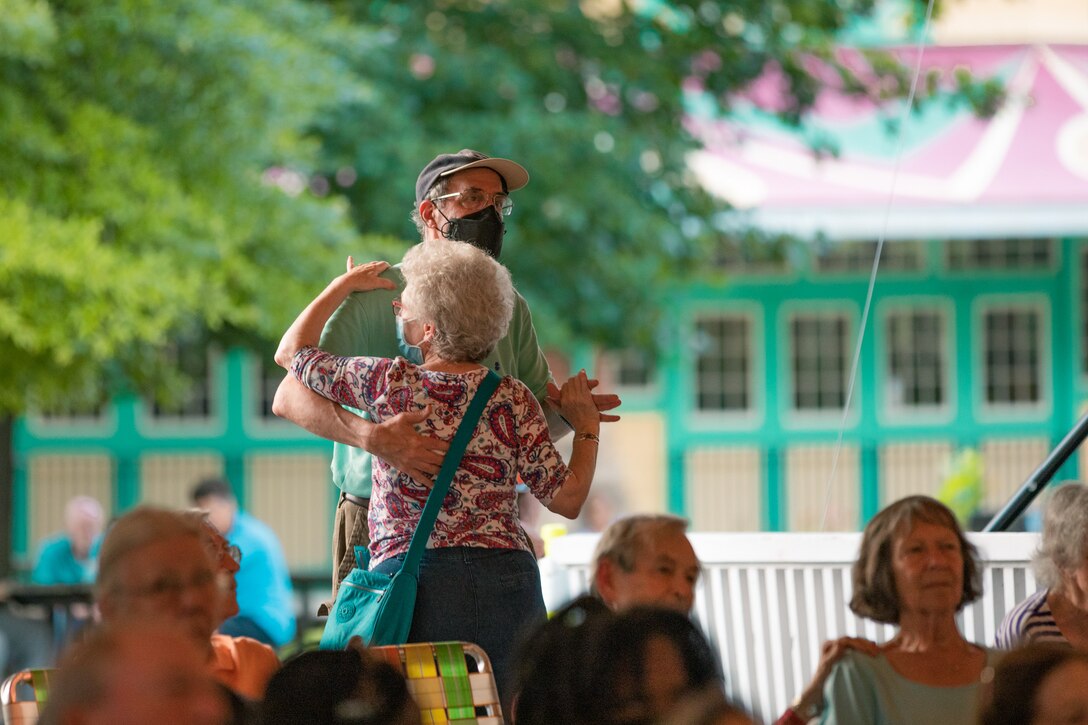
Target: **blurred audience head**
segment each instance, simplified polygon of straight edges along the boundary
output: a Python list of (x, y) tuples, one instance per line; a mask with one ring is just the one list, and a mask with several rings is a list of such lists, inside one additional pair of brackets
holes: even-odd
[(106, 534), (99, 553), (99, 570), (95, 588), (96, 600), (103, 619), (106, 623), (174, 622), (182, 626), (198, 642), (208, 643), (219, 622), (222, 595), (217, 578), (217, 569), (205, 545), (200, 523), (183, 513), (149, 506), (140, 506), (118, 518)]
[(755, 721), (741, 708), (728, 700), (721, 688), (714, 685), (693, 692), (681, 698), (668, 714), (657, 723), (657, 725), (755, 725)]
[(226, 692), (213, 682), (208, 672), (205, 653), (184, 633), (165, 626), (140, 623), (120, 627), (105, 625), (93, 629), (63, 656), (56, 674), (50, 681), (49, 700), (40, 720), (41, 725), (220, 725), (228, 721), (230, 714)]
[(594, 556), (592, 577), (593, 589), (610, 608), (620, 610), (639, 605), (663, 606), (688, 614), (693, 606), (695, 589), (701, 569), (693, 548), (686, 535), (687, 521), (679, 517), (663, 514), (637, 514), (623, 517), (613, 522), (601, 535)]
[(685, 698), (696, 692), (711, 688), (722, 689), (718, 664), (711, 646), (697, 625), (687, 616), (676, 611), (657, 607), (637, 607), (619, 613), (605, 625), (596, 643), (596, 661), (588, 674), (589, 692), (597, 694), (586, 704), (592, 722), (638, 725), (655, 722), (665, 717)]
[(521, 644), (516, 662), (515, 685), (517, 694), (513, 708), (514, 720), (519, 725), (551, 725), (555, 723), (570, 725), (587, 725), (585, 702), (594, 695), (589, 686), (589, 678), (597, 657), (597, 642), (604, 627), (616, 615), (599, 599), (588, 595), (577, 598), (559, 610), (550, 618), (535, 628)]
[[(1077, 596), (1077, 592), (1088, 585), (1088, 487), (1078, 484), (1067, 484), (1058, 487), (1052, 493), (1044, 515), (1043, 527), (1038, 549), (1033, 560), (1037, 581), (1047, 588), (1064, 592), (1075, 605), (1084, 606), (1083, 596)], [(1080, 582), (1074, 581), (1079, 576)]]
[(420, 725), (420, 711), (410, 696), (404, 676), (389, 664), (367, 655), (365, 651), (350, 647), (344, 650), (317, 650), (304, 652), (288, 660), (270, 682), (260, 709), (259, 724), (264, 725), (278, 725), (285, 723), (298, 725)]
[(957, 609), (977, 599), (982, 594), (979, 562), (976, 548), (966, 538), (953, 512), (937, 500), (927, 496), (908, 496), (885, 507), (872, 518), (864, 530), (858, 557), (852, 568), (853, 592), (849, 608), (856, 614), (880, 622), (895, 624), (899, 622), (901, 611), (901, 598), (897, 588), (893, 563), (893, 552), (897, 543), (910, 535), (916, 523), (924, 523), (943, 527), (954, 533), (958, 541), (963, 562), (962, 579), (962, 592)]
[(238, 509), (237, 500), (228, 482), (222, 478), (210, 477), (200, 481), (191, 491), (191, 501), (198, 508), (208, 512), (211, 523), (223, 534), (228, 534), (234, 525), (234, 520)]
[(105, 522), (105, 515), (100, 502), (90, 496), (80, 495), (69, 500), (65, 507), (64, 517), (65, 531), (74, 554), (79, 559), (85, 559), (89, 556), (93, 543), (102, 532)]
[(707, 639), (689, 617), (674, 610), (657, 607), (636, 607), (615, 613), (596, 598), (587, 596), (574, 600), (533, 631), (519, 652), (514, 720), (520, 725), (542, 725), (561, 722), (572, 725), (641, 725), (656, 722), (670, 715), (682, 701), (699, 693), (716, 692), (724, 698), (717, 660)]
[(1088, 725), (1088, 653), (1057, 645), (1033, 644), (1005, 654), (994, 668), (992, 681), (983, 690), (978, 725)]

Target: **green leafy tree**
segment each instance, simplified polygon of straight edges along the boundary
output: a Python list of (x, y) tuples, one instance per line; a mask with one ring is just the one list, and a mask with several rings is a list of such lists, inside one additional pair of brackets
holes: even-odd
[(365, 91), (340, 60), (359, 39), (357, 31), (335, 20), (324, 6), (299, 1), (259, 2), (104, 0), (0, 0), (0, 350), (0, 519), (9, 521), (11, 416), (33, 405), (79, 404), (125, 387), (146, 395), (180, 390), (170, 346), (203, 345), (218, 336), (232, 341), (273, 338), (349, 251), (383, 255), (383, 242), (360, 239), (345, 215), (343, 200), (323, 200), (305, 190), (308, 171), (317, 146), (301, 132), (325, 104), (345, 102)]
[(272, 338), (330, 270), (329, 260), (376, 243), (361, 241), (346, 220), (343, 201), (322, 200), (304, 190), (308, 169), (317, 146), (300, 132), (323, 106), (363, 93), (339, 58), (358, 38), (319, 5), (300, 2), (48, 2), (0, 0), (0, 37), (20, 40), (0, 45), (0, 277), (0, 345), (5, 349), (0, 409), (18, 413), (32, 400), (48, 404), (97, 388), (104, 369), (141, 390), (160, 388), (170, 375), (164, 341), (201, 343), (214, 336)]

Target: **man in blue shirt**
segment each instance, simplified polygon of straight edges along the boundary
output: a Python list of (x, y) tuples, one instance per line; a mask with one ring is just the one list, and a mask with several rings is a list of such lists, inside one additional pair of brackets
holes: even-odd
[(238, 547), (241, 553), (240, 568), (236, 575), (239, 613), (221, 625), (219, 631), (225, 635), (250, 637), (276, 648), (286, 643), (295, 635), (294, 601), (287, 561), (276, 534), (266, 524), (238, 509), (237, 501), (228, 483), (218, 477), (202, 480), (193, 490), (190, 497), (196, 506), (208, 512), (209, 519), (231, 544)]
[(97, 550), (104, 525), (104, 514), (101, 504), (95, 499), (88, 496), (76, 496), (66, 503), (64, 519), (65, 531), (46, 538), (41, 543), (37, 559), (30, 578), (34, 583), (46, 585), (89, 584), (94, 583), (97, 567)]

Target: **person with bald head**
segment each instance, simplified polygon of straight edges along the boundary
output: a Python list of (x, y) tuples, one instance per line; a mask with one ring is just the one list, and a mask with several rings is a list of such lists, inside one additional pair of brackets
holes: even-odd
[(30, 578), (34, 583), (46, 585), (79, 584), (89, 584), (94, 581), (96, 568), (96, 551), (105, 522), (103, 508), (97, 500), (89, 496), (81, 495), (69, 500), (65, 506), (64, 521), (64, 531), (43, 540)]

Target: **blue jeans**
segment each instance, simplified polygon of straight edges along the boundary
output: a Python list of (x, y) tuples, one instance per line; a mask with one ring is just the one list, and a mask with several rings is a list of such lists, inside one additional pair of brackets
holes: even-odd
[[(514, 694), (512, 690), (516, 651), (521, 637), (546, 618), (538, 566), (534, 556), (526, 551), (469, 547), (430, 548), (423, 553), (419, 573), (419, 585), (409, 642), (463, 641), (475, 643), (484, 649), (490, 660), (505, 710)], [(374, 567), (375, 571), (390, 575), (400, 569), (400, 558), (391, 558)]]

